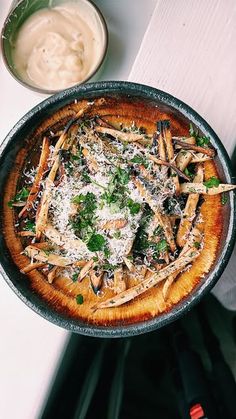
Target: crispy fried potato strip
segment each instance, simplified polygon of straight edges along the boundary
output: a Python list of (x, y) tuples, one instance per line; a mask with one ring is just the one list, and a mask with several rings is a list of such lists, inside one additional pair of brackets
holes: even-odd
[[(192, 227), (192, 223), (196, 214), (196, 210), (200, 195), (195, 193), (190, 193), (187, 200), (183, 214), (183, 218), (181, 219), (177, 233), (176, 240), (178, 246), (183, 247), (186, 242), (188, 236)], [(197, 171), (193, 181), (195, 183), (203, 182), (204, 176), (204, 170), (202, 165), (198, 165)]]
[(28, 210), (29, 211), (32, 207), (34, 202), (40, 189), (41, 182), (42, 180), (48, 165), (48, 160), (50, 152), (50, 143), (48, 138), (44, 137), (42, 144), (42, 149), (36, 175), (25, 205), (21, 211), (20, 212), (18, 216), (20, 218), (26, 215)]
[(182, 183), (181, 186), (181, 192), (184, 193), (198, 194), (215, 195), (229, 191), (236, 189), (236, 185), (230, 184), (219, 184), (219, 186), (215, 187), (210, 187), (210, 188), (201, 183)]

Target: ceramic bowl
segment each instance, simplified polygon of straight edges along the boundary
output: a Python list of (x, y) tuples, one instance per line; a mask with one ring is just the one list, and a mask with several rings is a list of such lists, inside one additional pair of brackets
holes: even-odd
[[(0, 191), (1, 209), (5, 185), (16, 159), (16, 156), (32, 133), (41, 123), (61, 108), (82, 99), (90, 101), (100, 97), (116, 99), (133, 102), (138, 101), (151, 109), (157, 108), (166, 115), (170, 115), (186, 127), (191, 122), (198, 127), (201, 133), (209, 137), (212, 145), (217, 149), (217, 156), (215, 162), (220, 179), (226, 183), (232, 183), (231, 162), (222, 143), (211, 128), (197, 113), (184, 103), (168, 94), (150, 87), (138, 84), (116, 81), (118, 82), (99, 82), (73, 87), (48, 98), (30, 111), (17, 123), (7, 136), (1, 147), (0, 168)], [(155, 317), (133, 323), (102, 326), (72, 318), (67, 312), (60, 312), (50, 305), (34, 291), (31, 288), (26, 276), (22, 275), (12, 259), (6, 244), (6, 236), (3, 230), (3, 215), (1, 210), (0, 225), (0, 249), (1, 273), (8, 284), (21, 300), (37, 313), (48, 320), (68, 330), (89, 336), (106, 337), (125, 337), (145, 333), (164, 326), (188, 312), (213, 287), (224, 271), (232, 251), (234, 243), (236, 226), (235, 211), (235, 194), (230, 192), (228, 201), (223, 209), (221, 241), (216, 258), (208, 274), (183, 298), (169, 310)]]

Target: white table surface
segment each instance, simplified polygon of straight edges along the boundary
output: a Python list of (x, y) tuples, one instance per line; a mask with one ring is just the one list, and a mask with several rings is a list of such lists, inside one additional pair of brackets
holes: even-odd
[[(236, 143), (236, 5), (235, 0), (169, 0), (96, 0), (106, 18), (110, 35), (110, 43), (106, 65), (100, 80), (127, 79), (151, 85), (172, 94), (190, 105), (206, 119), (219, 136), (231, 155)], [(37, 316), (20, 301), (0, 278), (0, 326), (1, 334), (0, 357), (0, 419), (32, 419), (36, 418), (51, 376), (66, 339), (67, 333)], [(0, 122), (1, 132), (0, 142), (16, 121), (33, 106), (41, 101), (42, 97), (21, 87), (7, 72), (0, 62), (0, 89), (2, 101)], [(235, 278), (236, 262), (236, 251), (224, 274), (213, 291), (228, 308), (236, 309), (236, 283)], [(0, 0), (0, 23), (2, 23), (11, 0)]]
[[(36, 419), (46, 393), (51, 377), (68, 335), (65, 331), (51, 324), (34, 313), (19, 300), (0, 276), (0, 331), (1, 335), (0, 354), (0, 419)], [(104, 14), (108, 25), (110, 39), (107, 59), (104, 70), (99, 79), (103, 80), (126, 80), (128, 76), (155, 6), (157, 0), (135, 0), (135, 8), (133, 0), (94, 0)], [(0, 90), (1, 104), (0, 127), (0, 141), (2, 141), (14, 124), (31, 108), (43, 100), (43, 97), (22, 87), (11, 77), (0, 59)], [(0, 0), (0, 27), (2, 25), (12, 0)]]

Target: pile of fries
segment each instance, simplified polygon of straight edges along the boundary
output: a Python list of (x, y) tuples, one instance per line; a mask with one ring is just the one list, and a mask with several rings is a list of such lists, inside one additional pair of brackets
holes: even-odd
[[(158, 121), (156, 131), (151, 135), (136, 126), (115, 128), (100, 116), (89, 116), (91, 104), (87, 104), (61, 131), (43, 138), (39, 161), (33, 181), (29, 189), (27, 182), (9, 204), (18, 212), (19, 225), (18, 232), (24, 244), (24, 253), (31, 259), (22, 271), (26, 274), (36, 269), (41, 271), (49, 283), (53, 283), (60, 274), (69, 276), (74, 282), (89, 277), (93, 291), (97, 296), (104, 287), (109, 286), (113, 291), (113, 297), (97, 303), (93, 308), (95, 310), (120, 306), (132, 300), (157, 284), (162, 283), (163, 298), (167, 300), (170, 287), (178, 277), (179, 273), (188, 268), (200, 254), (204, 244), (204, 237), (198, 226), (201, 221), (201, 202), (205, 195), (223, 194), (222, 202), (227, 200), (226, 192), (235, 189), (236, 185), (222, 184), (218, 178), (205, 179), (204, 166), (205, 161), (214, 159), (216, 152), (211, 145), (208, 138), (201, 136), (191, 125), (189, 137), (172, 137), (169, 120)], [(70, 197), (70, 208), (66, 215), (66, 228), (61, 229), (58, 223), (55, 199), (64, 186), (72, 183), (76, 185)], [(127, 272), (137, 280), (136, 286), (128, 287)], [(107, 219), (100, 218), (102, 211), (107, 213)], [(98, 181), (99, 177), (105, 180), (101, 185)], [(65, 199), (60, 195), (59, 200)]]

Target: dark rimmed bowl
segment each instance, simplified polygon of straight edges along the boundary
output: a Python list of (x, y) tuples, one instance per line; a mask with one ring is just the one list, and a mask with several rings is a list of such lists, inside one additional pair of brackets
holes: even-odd
[[(232, 183), (232, 177), (231, 162), (223, 145), (209, 125), (191, 108), (171, 95), (147, 86), (127, 82), (111, 81), (94, 83), (73, 87), (50, 97), (28, 112), (14, 127), (6, 137), (0, 149), (0, 203), (2, 207), (4, 185), (7, 177), (15, 160), (16, 155), (22, 145), (22, 139), (26, 137), (46, 118), (62, 107), (76, 100), (84, 99), (89, 100), (99, 97), (112, 96), (127, 96), (139, 98), (169, 110), (180, 117), (196, 125), (204, 135), (208, 136), (212, 144), (218, 151), (216, 165), (222, 180), (227, 183)], [(204, 282), (199, 283), (189, 295), (174, 306), (171, 310), (152, 319), (134, 324), (123, 326), (98, 326), (71, 319), (62, 314), (58, 313), (37, 295), (30, 290), (27, 281), (21, 280), (23, 276), (16, 265), (12, 261), (4, 239), (2, 228), (2, 220), (0, 219), (1, 230), (0, 235), (1, 260), (0, 270), (5, 280), (17, 295), (23, 301), (32, 309), (46, 319), (68, 330), (82, 334), (97, 337), (122, 337), (131, 336), (151, 331), (164, 326), (188, 312), (213, 287), (224, 271), (233, 249), (236, 230), (235, 207), (235, 194), (231, 191), (225, 214), (226, 220), (223, 230), (223, 236), (217, 258), (209, 274), (205, 277)]]

